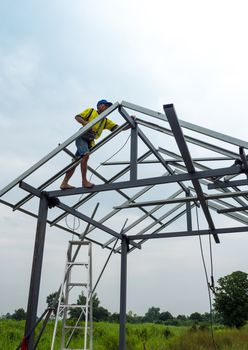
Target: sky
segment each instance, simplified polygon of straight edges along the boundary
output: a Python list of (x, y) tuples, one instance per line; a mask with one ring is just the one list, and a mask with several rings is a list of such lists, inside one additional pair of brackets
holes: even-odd
[[(159, 0), (91, 1), (76, 0), (10, 1), (3, 0), (0, 4), (1, 21), (0, 26), (0, 147), (1, 189), (79, 129), (72, 117), (89, 106), (95, 106), (99, 99), (105, 98), (113, 102), (125, 100), (161, 112), (164, 104), (174, 103), (179, 118), (246, 141), (247, 133), (248, 59), (247, 38), (248, 24), (246, 19), (247, 7), (246, 1)], [(141, 315), (152, 305), (175, 315), (209, 311), (208, 295), (197, 238), (180, 238), (148, 242), (142, 250), (128, 256), (128, 272), (129, 276), (127, 309)], [(1, 287), (0, 315), (22, 307), (26, 309), (36, 223), (33, 219), (0, 204), (0, 265)], [(40, 294), (39, 313), (44, 310), (47, 295), (57, 290), (62, 279), (67, 245), (71, 236), (54, 228), (48, 228), (47, 233)], [(237, 270), (247, 271), (247, 234), (221, 236), (221, 244), (213, 247), (215, 274), (216, 279)], [(119, 286), (120, 258), (115, 254), (96, 290), (102, 305), (112, 312), (119, 312)], [(95, 281), (109, 253), (96, 246), (93, 250), (93, 276)], [(208, 257), (208, 242), (204, 239), (204, 249)]]

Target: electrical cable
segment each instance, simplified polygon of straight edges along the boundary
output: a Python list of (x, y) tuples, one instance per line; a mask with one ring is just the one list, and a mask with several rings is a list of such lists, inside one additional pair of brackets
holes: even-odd
[[(215, 350), (217, 350), (217, 345), (215, 341), (213, 326), (213, 313), (212, 304), (211, 291), (210, 293), (211, 288), (209, 282), (209, 281), (206, 264), (204, 255), (203, 250), (202, 240), (200, 234), (199, 235), (199, 239), (201, 255), (204, 269), (207, 286), (208, 292), (209, 301), (210, 313), (210, 325), (212, 341), (213, 345)], [(211, 275), (213, 272), (213, 266), (212, 251), (212, 247), (210, 243), (210, 250), (211, 270)], [(198, 209), (196, 205), (196, 214), (198, 233), (200, 229), (199, 227), (199, 224)], [(210, 240), (209, 242), (211, 243), (211, 238), (209, 234)], [(213, 278), (213, 275), (210, 276)]]
[[(102, 163), (100, 163), (98, 167), (94, 169), (96, 171), (105, 163), (109, 161), (110, 160), (124, 148), (131, 136), (131, 134), (130, 134), (127, 139), (121, 147), (112, 155)], [(94, 174), (92, 173), (90, 177), (90, 181), (91, 180)]]

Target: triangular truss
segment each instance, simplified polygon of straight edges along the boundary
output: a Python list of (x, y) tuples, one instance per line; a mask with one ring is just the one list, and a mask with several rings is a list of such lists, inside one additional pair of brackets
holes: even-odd
[[(125, 320), (126, 254), (142, 246), (149, 239), (212, 234), (215, 242), (219, 244), (219, 235), (223, 233), (234, 233), (248, 231), (248, 198), (247, 183), (248, 165), (245, 151), (248, 147), (247, 142), (178, 119), (173, 105), (164, 105), (164, 114), (123, 101), (115, 103), (86, 126), (77, 132), (0, 191), (0, 203), (34, 217), (38, 218), (37, 239), (42, 241), (36, 244), (37, 249), (44, 244), (44, 222), (74, 234), (79, 237), (121, 254), (122, 261), (121, 268), (121, 297), (122, 303), (120, 313), (120, 349), (124, 349), (125, 338), (124, 329)], [(103, 163), (100, 172), (96, 166), (88, 168), (96, 179), (96, 185), (90, 189), (80, 187), (66, 190), (58, 190), (61, 178), (68, 169), (80, 163), (80, 159), (75, 158), (72, 144), (75, 139), (86, 132), (97, 122), (112, 114), (117, 115), (123, 121), (119, 128), (103, 139), (91, 150), (91, 163), (95, 155), (101, 155), (101, 163), (105, 158), (106, 150), (110, 153), (118, 153), (118, 161), (108, 161)], [(200, 210), (204, 223), (204, 227), (194, 228), (192, 209), (196, 207)], [(124, 149), (125, 153), (124, 159), (120, 160), (120, 139), (126, 138), (129, 134), (130, 139)], [(72, 215), (81, 224), (71, 227), (68, 223), (68, 215)], [(32, 328), (36, 311), (33, 311), (26, 330)], [(40, 273), (41, 263), (33, 273), (33, 277)], [(30, 309), (34, 304), (31, 293), (29, 297)], [(124, 219), (128, 219), (127, 225), (121, 230)], [(43, 182), (37, 185), (37, 179), (44, 177)], [(115, 243), (120, 238), (121, 246)], [(131, 129), (122, 133), (129, 125)], [(62, 166), (62, 159), (67, 162)], [(40, 199), (38, 207), (36, 198)], [(43, 255), (42, 250), (36, 254)]]
[[(68, 213), (76, 217), (87, 227), (87, 239), (100, 245), (111, 249), (116, 238), (120, 238), (117, 222), (121, 225), (124, 217), (130, 219), (123, 233), (137, 242), (132, 244), (136, 247), (150, 238), (160, 236), (166, 237), (198, 234), (199, 232), (193, 231), (190, 216), (192, 207), (196, 205), (200, 206), (206, 219), (206, 226), (199, 234), (212, 233), (217, 243), (219, 233), (246, 231), (248, 221), (247, 200), (248, 192), (243, 190), (247, 184), (247, 165), (244, 149), (248, 149), (248, 143), (244, 141), (177, 119), (173, 105), (164, 105), (165, 115), (127, 102), (116, 103), (96, 119), (57, 147), (45, 157), (0, 191), (0, 201), (15, 210), (19, 210), (34, 217), (38, 217), (38, 206), (31, 204), (34, 196), (39, 197), (44, 190), (49, 199), (60, 198), (56, 205), (62, 212), (54, 211), (54, 215), (49, 213), (48, 223), (82, 237), (82, 224), (79, 230), (72, 230), (65, 222)], [(128, 147), (130, 155), (125, 156), (125, 160), (114, 162), (106, 162), (104, 171), (111, 176), (102, 175), (102, 172), (89, 167), (89, 171), (97, 178), (97, 184), (93, 189), (77, 188), (70, 190), (57, 190), (61, 176), (72, 166), (80, 162), (80, 159), (76, 159), (58, 171), (48, 176), (39, 186), (33, 184), (37, 172), (52, 162), (63, 152), (75, 158), (69, 146), (77, 137), (85, 132), (97, 122), (117, 111), (122, 116), (125, 123), (95, 146), (92, 150), (92, 157), (95, 152), (103, 152), (107, 144), (116, 149), (120, 132), (130, 123), (131, 137)], [(243, 226), (221, 227), (215, 223), (212, 211), (238, 221)], [(169, 232), (170, 225), (183, 215), (187, 218), (184, 230)], [(95, 205), (96, 201), (100, 202), (97, 220), (93, 220), (87, 212)], [(17, 202), (12, 202), (18, 185), (26, 192), (18, 190), (18, 196), (23, 195)], [(64, 197), (70, 197), (70, 204), (64, 204)], [(237, 165), (232, 166), (236, 158), (240, 160)], [(136, 115), (135, 122), (131, 117), (132, 113)], [(100, 215), (102, 207), (104, 215)], [(107, 213), (106, 207), (110, 209)], [(27, 196), (26, 191), (30, 192)]]

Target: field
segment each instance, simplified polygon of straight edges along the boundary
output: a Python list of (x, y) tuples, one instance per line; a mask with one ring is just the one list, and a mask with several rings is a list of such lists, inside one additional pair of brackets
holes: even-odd
[[(214, 330), (215, 345), (213, 342), (210, 331), (205, 327), (201, 327), (194, 329), (187, 327), (182, 327), (168, 326), (149, 324), (127, 324), (127, 350), (217, 350), (248, 350), (248, 329), (246, 326), (243, 330), (229, 329), (219, 327)], [(94, 324), (93, 350), (118, 350), (118, 324), (112, 323), (106, 323), (100, 322)], [(18, 345), (23, 335), (24, 321), (4, 320), (0, 320), (0, 350), (14, 350)], [(51, 346), (51, 342), (54, 323), (51, 321), (48, 325), (37, 349), (40, 350), (49, 350)], [(79, 348), (81, 344), (79, 335), (74, 337), (74, 342), (69, 347)], [(55, 349), (60, 350), (60, 342), (58, 338)]]

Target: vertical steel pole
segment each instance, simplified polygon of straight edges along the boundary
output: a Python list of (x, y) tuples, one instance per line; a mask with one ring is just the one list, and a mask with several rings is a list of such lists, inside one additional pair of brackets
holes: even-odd
[(35, 243), (34, 248), (32, 268), (30, 284), (28, 302), (26, 323), (25, 328), (25, 336), (27, 339), (28, 346), (28, 350), (32, 350), (34, 341), (34, 332), (36, 320), (38, 303), (42, 264), (44, 247), (45, 239), (46, 223), (48, 210), (48, 201), (46, 195), (42, 192), (40, 199), (38, 218), (37, 225)]
[[(186, 210), (187, 224), (187, 228), (188, 232), (191, 232), (192, 230), (192, 221), (191, 208), (191, 204), (190, 202), (186, 202)], [(190, 197), (190, 191), (186, 193), (186, 197)]]
[(138, 128), (137, 123), (135, 128), (131, 128), (131, 138), (130, 157), (130, 181), (134, 181), (137, 180), (137, 165), (138, 147)]
[(90, 350), (94, 349), (93, 348), (93, 302), (92, 285), (92, 243), (89, 244), (90, 263), (90, 297)]
[(121, 253), (121, 266), (120, 287), (120, 318), (119, 339), (119, 350), (126, 350), (126, 300), (127, 278), (127, 260), (128, 244), (128, 240), (127, 236), (123, 235), (122, 234)]

